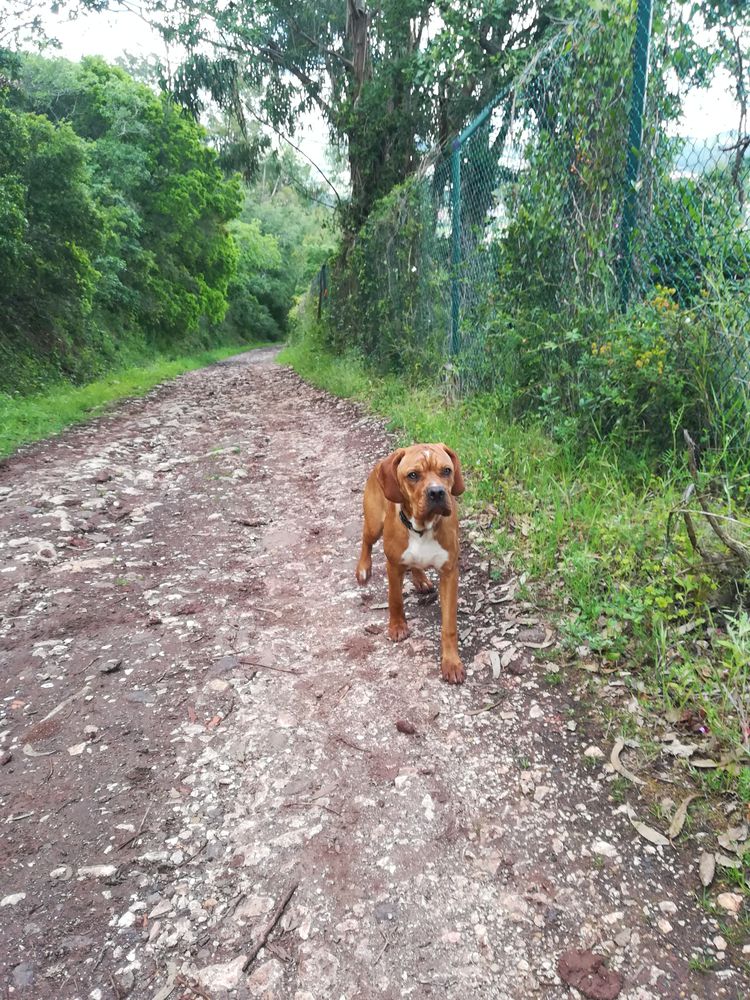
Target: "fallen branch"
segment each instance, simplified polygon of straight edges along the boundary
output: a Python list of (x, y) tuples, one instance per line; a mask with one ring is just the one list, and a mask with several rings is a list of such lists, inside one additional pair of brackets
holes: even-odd
[(299, 675), (299, 671), (294, 669), (286, 668), (262, 663), (250, 657), (240, 657), (239, 659), (240, 663), (253, 666), (259, 669), (263, 669), (294, 675)]
[(139, 838), (142, 834), (144, 829), (144, 825), (151, 808), (150, 804), (143, 816), (138, 829), (134, 834), (119, 845), (118, 844), (117, 850), (121, 850)]
[(496, 708), (505, 702), (506, 697), (505, 695), (494, 702), (483, 707), (479, 709), (471, 711), (467, 714), (474, 716), (490, 711)]
[(187, 989), (196, 996), (202, 998), (202, 1000), (212, 1000), (211, 996), (201, 987), (197, 980), (192, 980), (181, 974), (179, 974), (175, 977), (174, 984)]
[[(750, 569), (750, 549), (728, 534), (720, 522), (720, 516), (715, 515), (709, 508), (706, 496), (698, 492), (698, 473), (696, 452), (697, 448), (696, 444), (687, 430), (683, 428), (683, 435), (688, 451), (688, 462), (689, 470), (694, 482), (685, 492), (682, 499), (683, 504), (687, 501), (694, 491), (702, 509), (698, 512), (704, 516), (715, 534), (723, 544), (737, 559), (745, 570)], [(693, 547), (701, 556), (706, 557), (698, 543), (694, 527), (689, 513), (683, 510), (683, 515), (690, 540)]]
[(243, 965), (242, 970), (245, 973), (265, 944), (268, 938), (281, 917), (297, 888), (299, 883), (294, 883), (287, 890), (266, 924), (261, 931), (257, 941), (254, 945)]
[(335, 737), (336, 741), (341, 743), (349, 747), (362, 753), (367, 753), (371, 752), (368, 749), (350, 741), (346, 738), (340, 735)]

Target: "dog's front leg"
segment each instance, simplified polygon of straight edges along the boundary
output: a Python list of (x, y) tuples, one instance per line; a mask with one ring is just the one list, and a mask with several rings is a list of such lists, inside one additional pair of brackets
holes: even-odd
[(457, 637), (457, 612), (458, 572), (455, 567), (440, 574), (441, 634), (441, 671), (443, 679), (449, 683), (461, 684), (464, 680), (465, 672), (459, 655)]
[(388, 636), (392, 641), (397, 642), (407, 638), (409, 634), (408, 626), (405, 618), (403, 600), (403, 586), (404, 568), (387, 560), (389, 619)]

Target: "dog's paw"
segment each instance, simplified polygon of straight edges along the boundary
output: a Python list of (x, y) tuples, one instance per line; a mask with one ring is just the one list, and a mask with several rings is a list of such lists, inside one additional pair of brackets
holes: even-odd
[(426, 594), (434, 592), (435, 588), (433, 584), (424, 572), (420, 570), (413, 570), (412, 577), (415, 591), (419, 594)]
[(365, 563), (360, 562), (357, 566), (356, 573), (356, 579), (360, 586), (364, 586), (371, 578), (372, 566), (371, 562)]
[(405, 640), (409, 635), (409, 629), (406, 621), (399, 621), (401, 622), (389, 623), (388, 630), (388, 636), (391, 641), (398, 642)]
[(465, 676), (465, 670), (459, 658), (444, 658), (441, 664), (441, 671), (442, 679), (448, 683), (453, 684), (460, 684), (464, 682)]

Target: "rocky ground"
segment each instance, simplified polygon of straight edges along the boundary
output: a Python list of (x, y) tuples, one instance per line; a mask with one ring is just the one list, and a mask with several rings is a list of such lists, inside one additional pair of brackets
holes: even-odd
[(186, 376), (57, 439), (26, 449), (0, 468), (0, 651), (3, 660), (0, 729), (0, 977), (6, 998), (347, 998), (499, 998), (746, 998), (750, 992), (742, 893), (712, 886), (700, 903), (700, 834), (678, 849), (639, 832), (634, 823), (650, 821), (637, 784), (625, 803), (613, 795), (612, 738), (595, 732), (578, 682), (551, 683), (545, 661), (554, 638), (531, 606), (517, 603), (513, 579), (493, 583), (470, 545), (464, 547), (459, 621), (468, 683), (453, 689), (438, 679), (438, 605), (409, 596), (412, 638), (395, 647), (386, 640), (384, 560), (377, 551), (372, 584), (362, 592), (354, 582), (362, 485), (373, 462), (391, 448), (381, 423), (277, 367), (271, 351), (258, 351)]

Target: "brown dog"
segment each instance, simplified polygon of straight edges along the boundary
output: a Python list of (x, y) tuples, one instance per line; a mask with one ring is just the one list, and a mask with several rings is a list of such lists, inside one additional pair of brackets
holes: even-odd
[(442, 621), (441, 648), (441, 671), (443, 679), (451, 683), (462, 683), (465, 675), (458, 651), (456, 622), (459, 546), (455, 497), (465, 492), (458, 456), (443, 444), (417, 444), (396, 451), (378, 463), (368, 478), (364, 495), (364, 523), (361, 553), (356, 571), (357, 581), (363, 586), (371, 577), (372, 547), (382, 534), (387, 562), (389, 616), (388, 636), (393, 641), (401, 641), (409, 635), (404, 612), (402, 587), (405, 571), (411, 570), (416, 590), (424, 594), (434, 589), (424, 571), (432, 567), (440, 572), (440, 597)]

